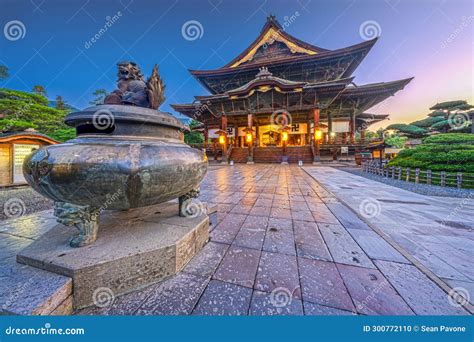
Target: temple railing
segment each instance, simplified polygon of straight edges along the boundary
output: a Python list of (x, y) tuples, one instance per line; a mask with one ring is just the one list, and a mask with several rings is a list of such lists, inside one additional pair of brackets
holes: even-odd
[(408, 167), (406, 168), (382, 165), (377, 161), (368, 161), (363, 163), (362, 164), (362, 172), (368, 173), (387, 178), (419, 184), (436, 185), (443, 187), (449, 187), (466, 188), (470, 189), (474, 188), (474, 174), (470, 173), (424, 170), (417, 168), (413, 169)]

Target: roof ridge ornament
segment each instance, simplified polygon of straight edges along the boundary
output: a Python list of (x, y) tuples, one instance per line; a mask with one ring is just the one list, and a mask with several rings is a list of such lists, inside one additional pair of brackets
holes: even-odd
[(268, 68), (264, 66), (259, 68), (259, 72), (257, 73), (256, 78), (265, 78), (269, 77), (273, 75), (268, 69)]

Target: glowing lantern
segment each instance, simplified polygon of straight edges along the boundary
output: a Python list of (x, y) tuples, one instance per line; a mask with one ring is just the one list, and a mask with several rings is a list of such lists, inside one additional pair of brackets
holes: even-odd
[(284, 131), (283, 133), (282, 131), (282, 139), (283, 141), (287, 141), (288, 139), (288, 132)]
[(330, 135), (332, 138), (336, 136), (336, 133), (334, 132), (330, 132)]
[(322, 131), (318, 129), (316, 131), (315, 129), (314, 136), (316, 141), (318, 141), (322, 139)]
[(219, 138), (219, 143), (223, 145), (225, 144), (225, 137), (224, 135), (220, 135)]
[(252, 133), (248, 132), (247, 134), (246, 132), (246, 141), (247, 143), (251, 143), (253, 139), (253, 137)]

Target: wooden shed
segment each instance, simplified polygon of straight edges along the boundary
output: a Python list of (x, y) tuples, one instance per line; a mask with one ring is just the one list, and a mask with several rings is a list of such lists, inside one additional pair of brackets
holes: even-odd
[(25, 157), (33, 151), (44, 145), (58, 144), (59, 142), (43, 134), (35, 132), (22, 131), (24, 132), (12, 132), (0, 133), (0, 184), (1, 186), (17, 184), (25, 184), (26, 182), (23, 176), (22, 167)]

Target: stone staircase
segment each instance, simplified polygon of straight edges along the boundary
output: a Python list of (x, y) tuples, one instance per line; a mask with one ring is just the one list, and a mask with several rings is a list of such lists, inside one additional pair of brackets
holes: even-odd
[(254, 162), (259, 163), (281, 163), (283, 154), (283, 149), (280, 147), (258, 147), (254, 148)]
[(299, 160), (303, 161), (304, 164), (309, 164), (313, 162), (313, 154), (310, 146), (290, 146), (292, 147), (287, 147), (287, 151), (286, 155), (288, 156), (288, 163), (298, 163)]
[(245, 163), (247, 162), (248, 152), (248, 148), (237, 147), (233, 147), (232, 150), (230, 158), (230, 160), (232, 160), (236, 163)]

